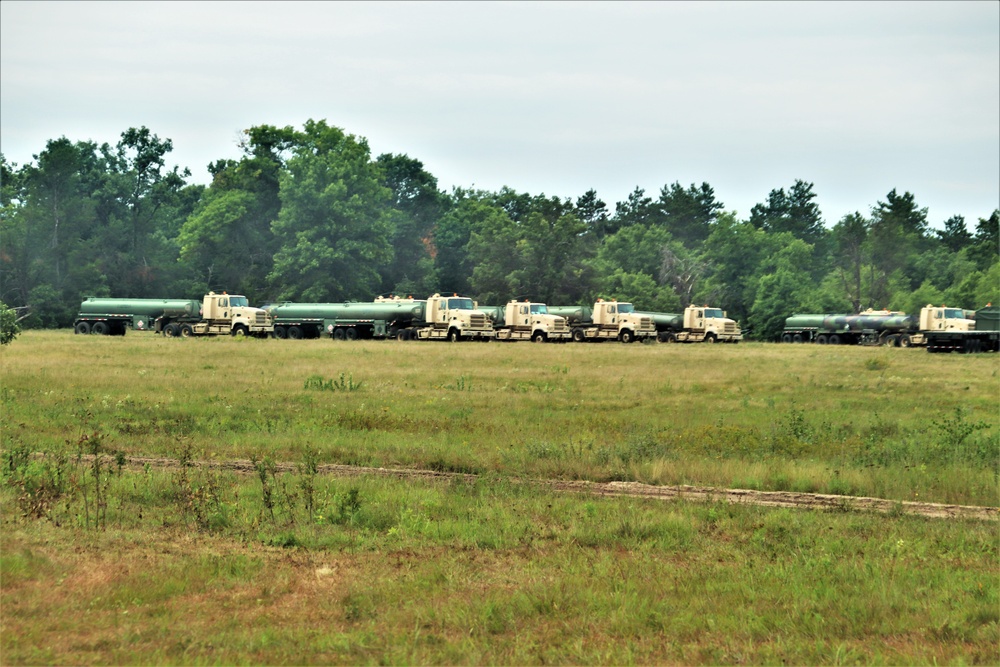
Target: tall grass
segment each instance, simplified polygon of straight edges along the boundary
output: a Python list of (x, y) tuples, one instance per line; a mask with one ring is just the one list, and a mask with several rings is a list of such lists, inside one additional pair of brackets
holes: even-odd
[(857, 494), (969, 504), (997, 504), (1000, 416), (997, 391), (1000, 363), (995, 355), (930, 355), (923, 351), (751, 344), (738, 346), (600, 345), (453, 345), (425, 343), (194, 339), (176, 340), (136, 334), (123, 338), (79, 336), (64, 332), (30, 332), (0, 351), (3, 408), (9, 424), (1, 445), (69, 455), (82, 434), (97, 433), (108, 448), (128, 455), (171, 456), (187, 442), (197, 457), (296, 460), (310, 446), (322, 462), (601, 480), (623, 479)]

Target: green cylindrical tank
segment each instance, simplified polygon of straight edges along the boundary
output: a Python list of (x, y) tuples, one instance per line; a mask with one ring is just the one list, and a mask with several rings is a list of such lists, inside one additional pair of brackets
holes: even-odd
[(824, 318), (822, 329), (834, 331), (848, 331), (859, 332), (866, 330), (881, 332), (887, 331), (896, 332), (906, 332), (917, 331), (919, 327), (918, 317), (914, 315), (892, 314), (877, 315), (869, 314), (859, 314), (857, 315), (829, 315)]
[(81, 303), (79, 317), (84, 318), (89, 315), (119, 315), (142, 316), (153, 318), (165, 315), (176, 317), (198, 317), (201, 310), (202, 302), (195, 300), (147, 299), (127, 299), (99, 298), (91, 297)]
[(637, 315), (650, 318), (658, 331), (679, 331), (683, 329), (683, 314), (636, 311)]
[(502, 306), (489, 306), (479, 305), (477, 310), (486, 314), (490, 317), (494, 326), (499, 327), (505, 325), (505, 317), (506, 309)]
[(584, 306), (547, 306), (548, 314), (560, 316), (566, 319), (570, 325), (592, 322), (592, 308)]
[(268, 305), (264, 308), (276, 319), (375, 320), (394, 321), (405, 325), (417, 321), (423, 321), (427, 301), (408, 301), (328, 303), (284, 303)]
[(833, 316), (821, 314), (796, 314), (785, 319), (785, 329), (818, 329), (823, 327), (825, 318)]

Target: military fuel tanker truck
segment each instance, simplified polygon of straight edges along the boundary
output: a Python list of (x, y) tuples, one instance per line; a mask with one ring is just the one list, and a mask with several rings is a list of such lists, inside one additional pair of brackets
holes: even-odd
[(476, 305), (471, 299), (455, 295), (448, 297), (435, 294), (424, 300), (395, 297), (379, 297), (372, 302), (320, 303), (294, 303), (288, 302), (266, 305), (265, 309), (275, 320), (275, 337), (292, 339), (315, 338), (325, 335), (337, 340), (353, 340), (361, 338), (395, 338), (399, 340), (422, 339), (445, 339), (455, 341), (465, 339), (488, 340), (494, 338), (494, 331), (486, 314), (476, 310)]
[(496, 339), (505, 341), (530, 340), (534, 342), (557, 341), (569, 341), (572, 335), (566, 318), (549, 313), (546, 304), (536, 302), (511, 300), (505, 307), (495, 306), (480, 306), (479, 310), (488, 314), (496, 331)]
[(201, 300), (86, 298), (74, 322), (74, 331), (78, 334), (124, 335), (127, 329), (148, 330), (169, 336), (218, 335), (249, 335), (264, 337), (273, 332), (273, 323), (270, 316), (262, 309), (249, 307), (246, 297), (239, 295), (218, 294), (211, 292)]
[(924, 335), (928, 351), (933, 353), (957, 351), (961, 353), (988, 352), (1000, 352), (1000, 307), (988, 305), (974, 313), (973, 326), (970, 330), (943, 329), (926, 331)]
[(677, 342), (681, 343), (700, 342), (713, 343), (717, 342), (738, 343), (743, 338), (741, 329), (735, 321), (728, 318), (726, 312), (718, 308), (702, 307), (691, 305), (686, 308), (683, 314), (644, 312), (637, 313), (651, 318), (656, 329), (658, 341), (668, 343)]
[(787, 343), (850, 344), (887, 345), (906, 347), (925, 345), (927, 341), (927, 333), (945, 331), (969, 331), (975, 323), (965, 317), (965, 311), (957, 308), (936, 307), (929, 305), (922, 308), (919, 316), (896, 311), (869, 309), (855, 315), (831, 314), (797, 314), (787, 318), (780, 341)]
[(567, 320), (572, 332), (572, 340), (576, 342), (597, 342), (607, 340), (616, 340), (627, 343), (656, 336), (656, 329), (650, 316), (635, 313), (633, 304), (627, 302), (607, 301), (599, 299), (592, 308), (581, 306), (550, 306), (548, 310), (549, 314), (560, 316)]

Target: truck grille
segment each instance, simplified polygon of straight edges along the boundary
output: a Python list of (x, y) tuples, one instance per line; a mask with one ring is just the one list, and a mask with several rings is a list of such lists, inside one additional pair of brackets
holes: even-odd
[(470, 328), (477, 329), (486, 329), (486, 315), (481, 313), (475, 313), (470, 315)]
[(255, 313), (255, 324), (260, 325), (267, 325), (269, 317), (266, 313)]
[(724, 326), (724, 332), (728, 334), (737, 334), (737, 328), (736, 323), (732, 322), (727, 322)]

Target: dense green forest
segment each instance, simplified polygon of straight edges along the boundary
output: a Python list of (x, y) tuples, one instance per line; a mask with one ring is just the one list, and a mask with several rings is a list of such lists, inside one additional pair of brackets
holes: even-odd
[(709, 184), (666, 184), (655, 194), (638, 187), (612, 211), (593, 189), (574, 200), (502, 189), (496, 192), (459, 188), (444, 193), (418, 159), (392, 153), (372, 157), (366, 140), (312, 119), (300, 129), (262, 125), (243, 132), (240, 160), (219, 160), (209, 165), (211, 185), (189, 184), (190, 171), (166, 167), (172, 144), (144, 127), (127, 129), (115, 145), (54, 139), (26, 166), (10, 165), (2, 155), (2, 217), (0, 221), (0, 299), (23, 315), (23, 327), (69, 327), (84, 296), (198, 298), (210, 288), (244, 294), (256, 305), (278, 300), (319, 301), (369, 300), (380, 293), (425, 296), (437, 291), (465, 293), (482, 303), (499, 304), (517, 296), (558, 304), (589, 303), (599, 296), (632, 301), (640, 309), (675, 312), (690, 301), (723, 307), (758, 339), (773, 341), (787, 316), (795, 312), (854, 312), (874, 306), (914, 312), (929, 302), (974, 309), (1000, 298), (1000, 211), (987, 212), (974, 225), (955, 215), (934, 231), (912, 193), (893, 190), (882, 200), (832, 223), (821, 217), (812, 183), (800, 180), (771, 191), (743, 220), (728, 210)]

